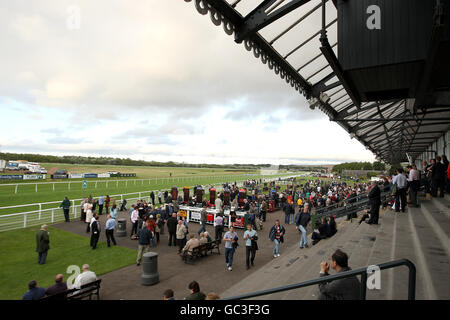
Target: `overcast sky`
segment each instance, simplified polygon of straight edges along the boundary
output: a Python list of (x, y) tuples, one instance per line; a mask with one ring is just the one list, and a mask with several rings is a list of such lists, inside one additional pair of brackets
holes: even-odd
[[(192, 4), (181, 0), (91, 0), (87, 1), (43, 0), (0, 0), (0, 36), (2, 43), (0, 54), (0, 152), (8, 152), (71, 155), (128, 157), (138, 159), (195, 163), (219, 163), (326, 164), (348, 161), (375, 161), (372, 154), (318, 110), (310, 110), (306, 100), (228, 35), (212, 24), (208, 16), (199, 15)], [(80, 8), (80, 25), (73, 24), (74, 8)]]

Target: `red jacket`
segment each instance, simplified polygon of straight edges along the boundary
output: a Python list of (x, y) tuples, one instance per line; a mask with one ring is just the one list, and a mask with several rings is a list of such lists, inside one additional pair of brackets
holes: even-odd
[(450, 181), (450, 162), (447, 169), (447, 176)]

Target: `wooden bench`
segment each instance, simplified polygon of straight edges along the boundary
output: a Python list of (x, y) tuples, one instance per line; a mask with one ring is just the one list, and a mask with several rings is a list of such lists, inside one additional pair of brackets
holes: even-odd
[(185, 252), (182, 256), (183, 261), (186, 263), (191, 263), (193, 264), (196, 259), (203, 257), (208, 255), (208, 252), (212, 254), (213, 250), (217, 250), (217, 252), (220, 256), (220, 244), (219, 240), (215, 240), (210, 242), (197, 246), (199, 247), (194, 247), (191, 254)]
[(41, 299), (42, 300), (81, 300), (85, 298), (89, 298), (89, 300), (92, 300), (92, 295), (96, 295), (98, 300), (100, 300), (100, 296), (99, 294), (101, 279), (97, 279), (99, 280), (83, 285), (80, 289), (75, 288), (66, 290), (60, 293), (53, 295), (47, 296)]

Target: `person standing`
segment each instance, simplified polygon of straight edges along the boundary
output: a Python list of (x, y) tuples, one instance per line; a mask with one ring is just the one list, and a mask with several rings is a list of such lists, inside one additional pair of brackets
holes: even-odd
[(133, 240), (133, 235), (137, 236), (138, 230), (139, 212), (137, 208), (136, 206), (132, 212), (130, 219), (132, 224), (131, 237)]
[(110, 204), (111, 199), (110, 199), (109, 195), (107, 195), (105, 201), (106, 214), (109, 214), (109, 210)]
[(63, 210), (65, 219), (65, 222), (70, 222), (69, 216), (70, 206), (70, 202), (67, 196), (66, 196), (62, 203), (61, 202), (60, 209), (62, 206)]
[(234, 226), (231, 226), (228, 232), (226, 232), (224, 236), (225, 248), (225, 261), (227, 265), (228, 271), (232, 271), (233, 256), (238, 245), (237, 242), (238, 238), (237, 234), (234, 230)]
[(290, 210), (290, 205), (287, 201), (283, 203), (283, 209), (285, 217), (285, 224), (289, 224)]
[(366, 223), (371, 224), (378, 224), (379, 216), (379, 210), (381, 203), (381, 191), (376, 181), (372, 181), (371, 185), (372, 185), (370, 190), (368, 194), (370, 209), (370, 218), (368, 222)]
[(440, 191), (440, 197), (444, 197), (445, 188), (446, 170), (447, 169), (441, 161), (441, 157), (440, 156), (436, 156), (436, 161), (434, 165), (433, 166), (431, 174), (432, 186), (432, 195), (433, 197), (437, 197), (438, 192), (438, 188)]
[(92, 204), (88, 201), (87, 201), (84, 206), (84, 210), (86, 215), (86, 217), (85, 221), (87, 225), (86, 232), (87, 233), (91, 232), (90, 231), (90, 226), (92, 221), (93, 215), (92, 208)]
[(219, 193), (215, 201), (215, 206), (218, 212), (221, 214), (223, 213), (223, 202), (221, 198), (220, 197), (221, 194)]
[(116, 245), (118, 245), (117, 244), (114, 237), (114, 230), (117, 224), (116, 220), (109, 215), (107, 215), (107, 219), (105, 227), (105, 231), (107, 240), (107, 244), (109, 248), (110, 246), (110, 245), (111, 240), (113, 244)]
[(85, 203), (88, 201), (86, 200), (88, 199), (84, 198), (81, 203), (80, 205), (81, 209), (80, 221), (85, 221), (86, 219), (86, 212), (84, 211)]
[(116, 200), (114, 200), (112, 208), (110, 213), (110, 217), (114, 219), (117, 219), (118, 212), (117, 205), (115, 201)]
[(405, 213), (406, 202), (406, 198), (407, 180), (404, 174), (403, 173), (403, 169), (398, 167), (397, 171), (397, 175), (393, 177), (393, 182), (394, 186), (397, 185), (397, 189), (395, 195), (395, 212), (400, 212), (400, 210)]
[(160, 206), (162, 203), (162, 193), (160, 190), (158, 193), (158, 198)]
[(176, 246), (176, 238), (177, 226), (178, 222), (177, 221), (176, 215), (174, 212), (171, 217), (167, 220), (167, 227), (169, 234), (169, 239), (168, 246)]
[(203, 207), (202, 211), (201, 212), (201, 220), (200, 222), (201, 226), (199, 230), (197, 231), (198, 235), (199, 235), (205, 231), (206, 231), (207, 218), (207, 214), (206, 207)]
[(97, 246), (97, 245), (100, 235), (101, 228), (99, 220), (99, 217), (96, 213), (94, 217), (95, 220), (92, 222), (91, 227), (91, 246), (93, 250), (95, 250)]
[(222, 239), (222, 235), (224, 230), (224, 220), (223, 218), (220, 214), (216, 216), (215, 221), (215, 240), (218, 240), (220, 245)]
[(308, 248), (307, 239), (307, 226), (311, 218), (310, 216), (309, 209), (309, 203), (305, 203), (304, 207), (302, 211), (298, 213), (296, 221), (295, 220), (296, 225), (296, 229), (300, 231), (302, 235), (301, 236), (300, 244), (299, 245), (300, 249), (304, 249), (302, 248), (304, 247)]
[(155, 195), (153, 191), (151, 191), (150, 196), (151, 202), (152, 200), (152, 205), (155, 206)]
[(410, 190), (410, 194), (412, 205), (416, 207), (420, 207), (419, 206), (418, 192), (420, 188), (420, 174), (415, 165), (412, 165), (409, 171), (408, 181)]
[(105, 200), (103, 195), (101, 195), (98, 200), (99, 209), (98, 213), (99, 211), (99, 215), (102, 215), (104, 203), (105, 203)]
[(261, 214), (263, 222), (266, 222), (266, 219), (268, 207), (267, 201), (264, 198), (261, 204)]
[(138, 267), (141, 263), (142, 257), (144, 253), (148, 252), (150, 248), (150, 244), (153, 238), (153, 234), (152, 233), (147, 227), (147, 221), (140, 230), (139, 233), (139, 240), (137, 261), (137, 265)]
[(280, 221), (277, 219), (275, 222), (275, 224), (271, 229), (269, 233), (269, 238), (275, 245), (273, 253), (275, 258), (280, 256), (279, 247), (280, 243), (284, 242), (285, 229), (281, 224), (280, 226)]
[(247, 228), (248, 229), (244, 232), (244, 236), (243, 238), (246, 242), (246, 269), (247, 271), (250, 267), (250, 262), (252, 267), (253, 265), (254, 267), (254, 261), (256, 253), (256, 250), (258, 250), (257, 242), (258, 236), (256, 231), (252, 229), (252, 225), (248, 223)]
[(41, 264), (45, 264), (46, 262), (47, 255), (49, 248), (50, 250), (49, 241), (50, 243), (49, 237), (49, 233), (47, 230), (47, 225), (43, 224), (45, 225), (42, 225), (40, 230), (36, 233), (36, 251), (38, 254), (38, 263)]
[(176, 230), (176, 238), (179, 249), (178, 253), (181, 254), (182, 250), (184, 246), (185, 238), (186, 240), (187, 229), (184, 224), (183, 221), (184, 220), (178, 220), (178, 224)]

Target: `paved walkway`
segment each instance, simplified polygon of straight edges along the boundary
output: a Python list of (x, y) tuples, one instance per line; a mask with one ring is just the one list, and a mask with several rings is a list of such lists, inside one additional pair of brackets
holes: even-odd
[[(157, 247), (150, 250), (159, 253), (158, 266), (160, 282), (153, 286), (145, 286), (141, 285), (142, 266), (138, 267), (134, 264), (124, 268), (102, 275), (101, 299), (127, 300), (136, 299), (161, 299), (164, 291), (169, 288), (175, 291), (175, 299), (182, 299), (189, 294), (187, 287), (190, 282), (194, 280), (199, 282), (201, 289), (204, 293), (213, 292), (220, 294), (263, 266), (273, 260), (273, 244), (268, 238), (268, 233), (277, 218), (284, 224), (284, 213), (280, 210), (267, 214), (267, 220), (262, 231), (259, 231), (259, 249), (256, 254), (255, 265), (248, 270), (245, 269), (245, 248), (243, 240), (243, 230), (237, 229), (240, 245), (235, 253), (232, 272), (226, 269), (223, 242), (221, 248), (221, 255), (214, 254), (197, 260), (194, 266), (185, 264), (177, 254), (177, 247), (169, 247), (167, 229), (165, 234), (161, 236), (161, 242)], [(69, 223), (61, 223), (53, 226), (61, 229), (88, 237), (85, 224), (79, 221), (73, 221)], [(299, 232), (295, 230), (295, 225), (285, 225), (286, 231), (285, 243), (280, 246), (281, 256), (284, 249), (298, 242), (300, 238)], [(116, 238), (118, 245), (137, 250), (138, 242), (127, 237)], [(189, 228), (191, 233), (196, 233), (200, 226), (196, 223), (190, 223)], [(108, 250), (106, 243), (99, 243), (98, 250)], [(207, 230), (214, 239), (213, 226), (208, 225)], [(119, 218), (128, 218), (128, 212), (120, 212)], [(100, 220), (103, 228), (107, 217), (102, 214)], [(129, 236), (131, 229), (131, 225), (127, 219), (127, 231)], [(99, 241), (107, 241), (103, 230)], [(86, 240), (86, 250), (90, 250), (88, 238)]]

